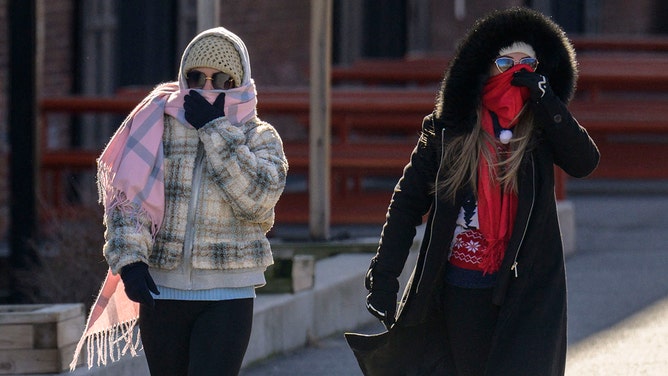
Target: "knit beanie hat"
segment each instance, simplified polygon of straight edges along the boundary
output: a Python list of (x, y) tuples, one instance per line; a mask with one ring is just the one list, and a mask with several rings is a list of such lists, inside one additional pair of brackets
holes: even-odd
[(505, 56), (511, 53), (518, 52), (523, 53), (531, 57), (536, 57), (536, 54), (532, 46), (524, 42), (520, 42), (516, 41), (509, 46), (503, 48), (499, 50), (498, 56)]
[(207, 35), (198, 40), (192, 45), (184, 62), (183, 69), (184, 74), (194, 68), (201, 67), (206, 67), (215, 69), (228, 74), (233, 78), (236, 86), (241, 84), (243, 77), (243, 68), (239, 51), (235, 48), (234, 44), (224, 37), (220, 35)]

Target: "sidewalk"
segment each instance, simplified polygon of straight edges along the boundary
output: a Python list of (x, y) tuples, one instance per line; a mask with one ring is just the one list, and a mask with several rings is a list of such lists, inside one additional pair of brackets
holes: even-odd
[(664, 195), (642, 196), (630, 196), (613, 195), (602, 197), (584, 197), (574, 199), (578, 221), (578, 243), (581, 247), (577, 254), (567, 261), (567, 274), (569, 290), (569, 350), (567, 364), (567, 375), (665, 375), (668, 369), (668, 232), (668, 197)]
[[(668, 195), (591, 195), (583, 194), (570, 198), (574, 205), (577, 228), (577, 251), (567, 258), (567, 273), (569, 294), (569, 346), (566, 376), (665, 375), (668, 368), (668, 204)], [(334, 375), (361, 375), (353, 356), (345, 343), (342, 332), (313, 343), (309, 346), (247, 366), (242, 372), (241, 376)], [(370, 333), (382, 330), (379, 324), (374, 323), (358, 329)]]

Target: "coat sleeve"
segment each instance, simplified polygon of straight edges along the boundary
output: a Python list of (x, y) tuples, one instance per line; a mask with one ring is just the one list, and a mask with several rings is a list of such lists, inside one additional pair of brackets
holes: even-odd
[(584, 177), (592, 173), (597, 166), (600, 158), (600, 153), (595, 143), (584, 128), (577, 121), (562, 102), (555, 96), (543, 103), (535, 112), (535, 116), (541, 124), (547, 143), (551, 148), (555, 163), (569, 175), (579, 178)]
[(421, 224), (424, 216), (431, 207), (433, 200), (433, 185), (439, 164), (437, 151), (440, 139), (436, 134), (431, 116), (427, 116), (423, 122), (421, 136), (410, 157), (410, 162), (405, 166), (402, 176), (395, 187), (386, 216), (386, 221), (383, 227), (377, 253), (372, 262), (375, 274), (382, 275), (389, 278), (397, 278), (402, 272), (416, 233), (416, 227)]
[(112, 208), (109, 213), (104, 215), (104, 223), (106, 228), (104, 236), (105, 240), (103, 247), (103, 254), (113, 274), (117, 274), (123, 266), (140, 261), (148, 264), (148, 256), (153, 244), (153, 238), (151, 234), (151, 222), (147, 215), (143, 214), (138, 205), (131, 203), (127, 203)]
[(205, 148), (208, 168), (210, 169), (237, 217), (250, 222), (263, 223), (273, 220), (274, 208), (285, 187), (288, 165), (283, 149), (282, 141), (276, 130), (270, 124), (253, 119), (240, 127), (232, 125), (224, 116), (209, 124), (198, 131)]

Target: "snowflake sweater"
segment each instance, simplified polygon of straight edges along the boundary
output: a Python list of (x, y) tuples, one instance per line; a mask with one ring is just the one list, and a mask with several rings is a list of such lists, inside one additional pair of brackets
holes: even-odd
[(462, 205), (458, 216), (449, 254), (447, 271), (445, 276), (447, 283), (457, 286), (469, 288), (483, 288), (492, 287), (496, 279), (496, 273), (492, 274), (484, 274), (481, 265), (487, 245), (487, 241), (483, 235), (479, 230), (478, 211), (477, 203), (474, 194), (470, 193)]

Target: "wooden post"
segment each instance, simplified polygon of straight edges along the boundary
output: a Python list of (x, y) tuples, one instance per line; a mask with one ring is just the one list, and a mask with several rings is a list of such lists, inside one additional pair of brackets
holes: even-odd
[(197, 0), (197, 28), (199, 32), (215, 27), (219, 27), (220, 1), (218, 0)]
[(461, 21), (465, 19), (466, 15), (466, 4), (465, 0), (455, 0), (454, 5), (454, 10), (455, 18), (459, 21)]
[(330, 91), (331, 47), (332, 0), (312, 0), (311, 5), (310, 76), (310, 99), (309, 180), (309, 228), (311, 238), (315, 240), (325, 240), (329, 238), (330, 215), (330, 192), (331, 188), (330, 179), (330, 127)]
[[(10, 262), (13, 270), (28, 268), (30, 263), (36, 261), (35, 250), (29, 245), (36, 235), (37, 223), (37, 213), (38, 171), (39, 159), (37, 134), (36, 97), (36, 43), (36, 1), (13, 0), (9, 2), (9, 98), (8, 109), (10, 143), (11, 147), (10, 178), (10, 245), (11, 251)], [(17, 292), (16, 278), (10, 280), (12, 291), (11, 302), (21, 302), (22, 298)]]

